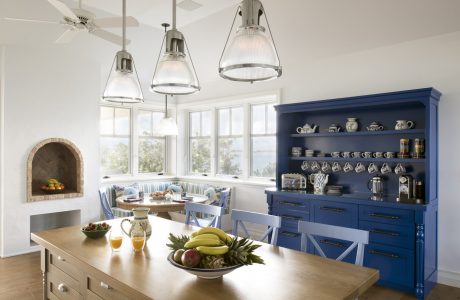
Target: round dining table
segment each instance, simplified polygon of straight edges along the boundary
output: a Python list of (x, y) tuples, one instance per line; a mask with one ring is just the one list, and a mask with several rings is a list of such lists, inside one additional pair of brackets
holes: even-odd
[(181, 199), (173, 200), (169, 197), (161, 198), (153, 198), (149, 195), (145, 195), (142, 200), (134, 201), (127, 199), (126, 196), (121, 196), (116, 199), (117, 207), (124, 209), (131, 210), (132, 208), (141, 207), (149, 208), (150, 209), (149, 213), (154, 214), (167, 219), (171, 219), (168, 212), (181, 211), (185, 209), (185, 203), (188, 202), (202, 203), (207, 201), (209, 199), (203, 195), (187, 194), (186, 197), (187, 200)]

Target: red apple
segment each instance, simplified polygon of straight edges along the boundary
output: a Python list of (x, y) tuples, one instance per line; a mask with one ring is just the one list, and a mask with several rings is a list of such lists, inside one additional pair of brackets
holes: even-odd
[(197, 249), (190, 249), (188, 250), (186, 250), (182, 255), (181, 260), (183, 265), (187, 267), (191, 267), (192, 268), (198, 266), (201, 260), (201, 256)]

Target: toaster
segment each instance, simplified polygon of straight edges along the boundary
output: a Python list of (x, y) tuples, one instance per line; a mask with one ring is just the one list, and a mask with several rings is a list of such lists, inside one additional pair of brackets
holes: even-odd
[(281, 175), (282, 189), (293, 190), (295, 190), (306, 189), (307, 183), (306, 177), (304, 175), (297, 173), (286, 173)]

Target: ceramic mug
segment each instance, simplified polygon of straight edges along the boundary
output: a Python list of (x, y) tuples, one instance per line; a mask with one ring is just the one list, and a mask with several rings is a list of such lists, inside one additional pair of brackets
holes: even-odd
[(335, 152), (331, 152), (331, 156), (336, 158), (339, 157), (340, 157), (340, 152), (336, 151)]
[(297, 127), (296, 132), (297, 130), (297, 133), (301, 134), (302, 133), (306, 133), (307, 131), (307, 129), (303, 127)]
[(406, 172), (406, 170), (404, 166), (400, 163), (398, 163), (394, 170), (395, 173), (397, 174), (401, 174)]
[(326, 173), (330, 171), (331, 169), (331, 167), (329, 163), (325, 162), (323, 162), (321, 168), (322, 171)]
[(345, 151), (347, 152), (342, 152), (342, 157), (347, 158), (349, 158), (351, 156), (351, 152)]
[(379, 170), (377, 165), (373, 163), (370, 163), (368, 167), (368, 173), (371, 174), (375, 173)]
[(374, 152), (372, 156), (375, 158), (382, 158), (384, 154), (383, 152)]
[(305, 151), (305, 156), (310, 157), (314, 156), (314, 154), (315, 150), (308, 149), (306, 150)]
[(360, 158), (361, 156), (361, 152), (355, 151), (356, 152), (352, 152), (351, 155), (353, 158)]
[(390, 173), (392, 170), (390, 166), (386, 163), (384, 163), (381, 168), (381, 173), (384, 174)]
[(309, 165), (307, 161), (303, 161), (301, 167), (302, 170), (305, 171), (308, 169)]
[(385, 152), (384, 155), (385, 158), (394, 158), (395, 156), (394, 152)]
[(353, 170), (354, 168), (352, 164), (348, 162), (346, 162), (343, 168), (344, 173), (345, 172), (349, 172)]
[(355, 168), (355, 171), (358, 173), (360, 173), (366, 170), (366, 169), (365, 165), (360, 162), (358, 162)]
[(364, 158), (372, 158), (372, 152), (366, 152), (368, 151), (364, 152), (360, 155)]
[(332, 170), (333, 172), (337, 172), (341, 171), (342, 167), (341, 166), (338, 162), (334, 162), (332, 166)]
[(395, 130), (403, 130), (410, 129), (414, 128), (415, 124), (413, 121), (403, 120), (398, 120), (396, 121)]
[(319, 171), (321, 167), (320, 166), (318, 162), (314, 161), (313, 163), (312, 161), (311, 167), (310, 167), (312, 171), (317, 172), (315, 171)]

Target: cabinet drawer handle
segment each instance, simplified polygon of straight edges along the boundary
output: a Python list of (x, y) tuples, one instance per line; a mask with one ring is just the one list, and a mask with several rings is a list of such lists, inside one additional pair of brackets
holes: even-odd
[(281, 219), (282, 218), (291, 220), (298, 221), (303, 219), (300, 217), (288, 215), (281, 215)]
[(342, 243), (336, 242), (326, 239), (318, 241), (320, 242), (320, 243), (336, 247), (341, 248), (345, 248), (346, 246)]
[(60, 256), (59, 256), (56, 258), (60, 261), (66, 262), (64, 261), (66, 261), (65, 258), (64, 258)]
[(370, 230), (369, 231), (369, 232), (377, 234), (385, 235), (390, 236), (400, 236), (400, 234), (396, 232), (391, 232), (378, 229), (372, 229)]
[(300, 207), (305, 207), (305, 205), (300, 203), (285, 201), (279, 201), (279, 205), (280, 204), (291, 206)]
[(373, 254), (374, 254), (387, 257), (395, 258), (399, 258), (400, 256), (396, 254), (392, 253), (389, 253), (381, 251), (373, 250), (369, 250), (368, 253)]
[(295, 233), (284, 231), (283, 231), (279, 234), (284, 235), (290, 237), (297, 237), (301, 235), (299, 233)]
[(101, 287), (105, 289), (111, 289), (111, 288), (108, 284), (101, 281), (100, 284)]
[(389, 215), (378, 213), (369, 213), (368, 215), (372, 217), (376, 217), (390, 219), (400, 219), (400, 217), (399, 216)]
[(68, 289), (67, 288), (64, 283), (60, 283), (57, 288), (58, 290), (59, 291), (63, 293), (67, 292)]
[(320, 210), (329, 211), (331, 211), (339, 213), (341, 213), (345, 212), (345, 209), (343, 208), (330, 207), (326, 206), (322, 206), (321, 205)]

